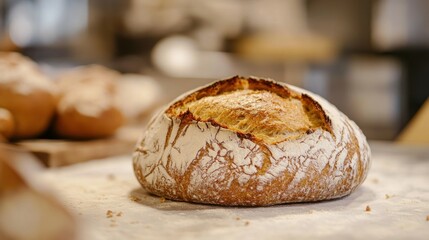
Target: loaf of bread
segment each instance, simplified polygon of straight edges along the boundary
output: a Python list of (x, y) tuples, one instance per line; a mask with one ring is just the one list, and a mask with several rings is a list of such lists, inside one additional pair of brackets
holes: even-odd
[(0, 107), (8, 110), (12, 115), (14, 119), (14, 130), (12, 134), (12, 138), (27, 138), (34, 137), (44, 132), (48, 126), (54, 113), (56, 101), (55, 97), (56, 89), (53, 83), (40, 71), (35, 63), (29, 59), (17, 53), (7, 52), (0, 52)]
[(107, 137), (114, 134), (117, 129), (124, 123), (124, 116), (115, 102), (116, 82), (120, 74), (114, 71), (104, 67), (96, 65), (88, 65), (90, 66), (79, 67), (63, 74), (58, 81), (58, 86), (60, 90), (60, 98), (57, 106), (56, 117), (54, 128), (55, 133), (61, 137), (77, 139), (90, 139)]
[(81, 89), (86, 87), (93, 88), (100, 88), (104, 90), (113, 95), (116, 91), (117, 86), (117, 81), (121, 76), (119, 72), (113, 70), (103, 66), (94, 64), (92, 65), (80, 66), (72, 69), (63, 73), (58, 77), (57, 82), (59, 88), (61, 93), (64, 94), (70, 92), (80, 91)]
[(0, 142), (8, 139), (12, 136), (14, 129), (14, 122), (12, 114), (7, 109), (1, 108), (0, 109)]
[(217, 82), (182, 95), (152, 119), (138, 144), (133, 157), (134, 172), (141, 185), (149, 192), (173, 200), (232, 206), (261, 206), (285, 203), (318, 201), (343, 197), (355, 190), (365, 179), (370, 166), (370, 150), (365, 137), (357, 125), (337, 109), (321, 97), (296, 87), (266, 79), (235, 77)]

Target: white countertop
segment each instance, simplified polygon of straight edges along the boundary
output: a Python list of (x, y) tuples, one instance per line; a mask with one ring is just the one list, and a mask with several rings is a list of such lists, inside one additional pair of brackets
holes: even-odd
[[(429, 149), (406, 149), (377, 143), (371, 145), (373, 153), (373, 161), (371, 170), (364, 184), (348, 197), (336, 200), (314, 203), (290, 204), (256, 208), (231, 208), (169, 201), (146, 193), (139, 185), (133, 174), (130, 155), (88, 162), (66, 167), (48, 170), (42, 173), (41, 179), (47, 182), (56, 192), (61, 201), (76, 215), (80, 224), (80, 240), (115, 239), (290, 239), (429, 239), (429, 173)], [(367, 205), (372, 210), (366, 211)]]

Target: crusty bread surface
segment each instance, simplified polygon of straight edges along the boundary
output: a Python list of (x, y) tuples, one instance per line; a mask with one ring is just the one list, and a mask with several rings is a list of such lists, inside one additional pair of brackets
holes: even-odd
[(12, 114), (7, 109), (1, 108), (0, 109), (0, 142), (2, 139), (5, 140), (11, 137), (14, 131), (14, 120)]
[(109, 93), (113, 95), (116, 91), (116, 81), (121, 77), (120, 73), (116, 71), (100, 65), (92, 64), (94, 65), (89, 65), (77, 67), (63, 73), (59, 76), (57, 80), (57, 84), (62, 94), (72, 91), (80, 91), (83, 87), (98, 88), (105, 89)]
[(154, 194), (174, 200), (233, 206), (261, 206), (285, 203), (317, 201), (338, 198), (349, 194), (357, 188), (365, 179), (370, 166), (370, 150), (365, 137), (356, 124), (321, 97), (307, 91), (282, 83), (277, 83), (271, 80), (252, 77), (248, 78), (236, 76), (192, 91), (181, 96), (152, 119), (138, 144), (133, 157), (133, 165), (137, 179), (146, 190)]
[(56, 101), (55, 97), (56, 93), (56, 89), (53, 83), (40, 71), (35, 63), (28, 58), (17, 53), (9, 52), (0, 52), (0, 107), (6, 109), (12, 114), (14, 121), (14, 129), (11, 138), (29, 138), (38, 136), (46, 130), (54, 113)]
[(117, 79), (121, 76), (118, 72), (99, 65), (89, 65), (76, 68), (62, 74), (58, 79), (57, 84), (60, 91), (60, 98), (57, 106), (55, 119), (53, 128), (56, 134), (62, 137), (76, 139), (87, 139), (108, 137), (114, 134), (118, 128), (122, 126), (124, 122), (124, 116), (115, 102), (114, 98), (117, 87)]

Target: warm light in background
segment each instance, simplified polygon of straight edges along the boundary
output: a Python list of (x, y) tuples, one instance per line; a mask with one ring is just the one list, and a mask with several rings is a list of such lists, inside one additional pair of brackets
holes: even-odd
[(429, 19), (429, 0), (401, 0), (355, 1), (351, 3), (340, 0), (321, 1), (311, 0), (217, 0), (185, 0), (169, 1), (147, 0), (55, 0), (5, 0), (0, 2), (0, 50), (12, 50), (19, 51), (33, 58), (52, 73), (59, 69), (90, 63), (101, 63), (124, 72), (141, 73), (153, 75), (162, 82), (185, 80), (167, 91), (173, 96), (202, 82), (239, 74), (266, 77), (300, 86), (325, 97), (347, 114), (353, 116), (369, 138), (382, 139), (394, 139), (428, 97), (429, 30), (426, 26)]
[(152, 59), (156, 67), (167, 74), (173, 76), (182, 77), (187, 75), (195, 69), (197, 64), (197, 47), (195, 42), (191, 38), (183, 36), (171, 36), (171, 37), (164, 39), (157, 43), (153, 50), (152, 55)]
[(24, 47), (31, 45), (41, 45), (58, 44), (59, 42), (75, 35), (86, 28), (88, 23), (88, 4), (87, 0), (78, 0), (74, 1), (62, 0), (51, 1), (49, 0), (40, 0), (36, 1), (17, 1), (12, 3), (6, 20), (11, 39), (17, 46)]

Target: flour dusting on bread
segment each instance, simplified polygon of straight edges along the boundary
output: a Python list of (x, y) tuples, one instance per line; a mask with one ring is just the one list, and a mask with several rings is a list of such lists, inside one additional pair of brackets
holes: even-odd
[[(341, 197), (349, 194), (365, 180), (370, 163), (370, 151), (364, 136), (357, 126), (343, 114), (321, 97), (298, 88), (264, 79), (233, 77), (187, 93), (180, 97), (171, 104), (152, 121), (138, 145), (133, 160), (136, 176), (144, 188), (150, 192), (171, 199), (212, 204), (253, 206), (268, 205), (291, 202), (316, 201)], [(244, 95), (253, 95), (245, 101)]]

